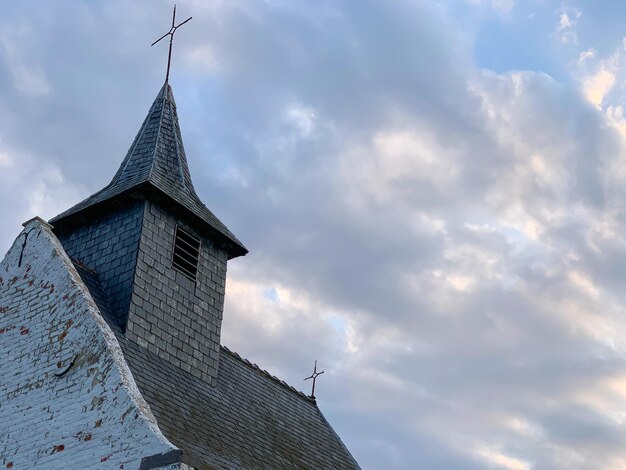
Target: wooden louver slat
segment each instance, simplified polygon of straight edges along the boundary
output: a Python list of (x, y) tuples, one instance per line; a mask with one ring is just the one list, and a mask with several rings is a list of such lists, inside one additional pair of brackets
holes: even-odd
[(194, 281), (196, 280), (197, 275), (198, 263), (200, 248), (200, 240), (180, 227), (177, 227), (175, 237), (172, 262), (172, 266)]

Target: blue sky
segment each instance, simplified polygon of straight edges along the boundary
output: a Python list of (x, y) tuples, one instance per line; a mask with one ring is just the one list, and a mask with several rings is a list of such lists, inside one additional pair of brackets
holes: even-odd
[[(315, 359), (325, 371), (316, 388), (319, 405), (364, 469), (626, 469), (626, 267), (626, 120), (623, 112), (626, 71), (626, 6), (621, 3), (526, 0), (373, 1), (190, 0), (178, 3), (178, 15), (195, 19), (178, 32), (171, 80), (195, 188), (206, 203), (250, 249), (250, 255), (230, 262), (222, 343), (300, 388)], [(162, 83), (167, 45), (148, 46), (168, 28), (171, 3), (163, 1), (25, 1), (4, 5), (0, 28), (0, 246), (7, 250), (25, 220), (37, 215), (48, 219), (104, 186), (115, 172)]]

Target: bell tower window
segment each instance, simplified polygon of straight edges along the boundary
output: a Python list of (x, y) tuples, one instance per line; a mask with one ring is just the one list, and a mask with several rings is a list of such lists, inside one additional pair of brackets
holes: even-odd
[(177, 226), (175, 236), (172, 263), (172, 267), (179, 271), (192, 280), (196, 280), (200, 247), (200, 241), (201, 240), (179, 226)]

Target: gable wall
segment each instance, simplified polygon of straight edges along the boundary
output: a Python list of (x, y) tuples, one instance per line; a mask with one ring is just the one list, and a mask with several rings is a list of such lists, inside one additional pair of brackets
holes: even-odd
[[(105, 322), (57, 239), (45, 224), (35, 221), (29, 223), (0, 265), (0, 358), (0, 448), (0, 467), (16, 469), (44, 468), (50, 470), (73, 468), (120, 469), (155, 468), (142, 466), (141, 462), (153, 455), (177, 455), (175, 447), (163, 437), (149, 408), (139, 392), (113, 333)], [(18, 266), (26, 231), (28, 235), (23, 252), (23, 264)], [(171, 458), (167, 468), (181, 468)]]

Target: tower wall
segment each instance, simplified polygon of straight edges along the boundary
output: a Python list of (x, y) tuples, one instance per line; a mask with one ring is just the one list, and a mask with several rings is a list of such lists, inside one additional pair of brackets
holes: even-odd
[[(219, 362), (220, 335), (223, 310), (226, 274), (227, 253), (216, 246), (214, 242), (156, 203), (149, 200), (131, 202), (126, 208), (120, 208), (85, 225), (71, 229), (65, 226), (58, 236), (67, 253), (89, 269), (96, 271), (115, 321), (125, 333), (126, 337), (186, 371), (212, 384), (216, 381)], [(173, 247), (177, 224), (201, 240), (197, 276), (195, 282), (172, 266)]]
[[(97, 295), (105, 311), (109, 310), (127, 338), (195, 376), (213, 384), (217, 376), (227, 259), (245, 255), (247, 250), (228, 229), (200, 200), (193, 187), (185, 154), (172, 91), (166, 82), (153, 102), (148, 114), (116, 175), (106, 187), (51, 220), (68, 254), (94, 271), (84, 273), (86, 278), (97, 277), (105, 295)], [(200, 239), (200, 249), (196, 260), (198, 246), (194, 237)], [(177, 233), (180, 243), (174, 251)], [(174, 252), (177, 269), (172, 266)], [(183, 230), (177, 232), (177, 223)]]
[[(227, 253), (206, 237), (154, 202), (147, 201), (145, 206), (132, 295), (129, 310), (126, 337), (153, 352), (176, 366), (213, 385), (217, 377), (226, 274)], [(177, 224), (201, 240), (197, 276), (195, 283), (172, 266), (173, 247)]]
[(119, 209), (92, 222), (69, 231), (63, 231), (57, 234), (67, 254), (87, 267), (96, 271), (101, 284), (107, 296), (108, 303), (117, 324), (123, 328), (126, 322), (131, 296), (144, 210), (145, 201), (134, 201), (124, 208)]

